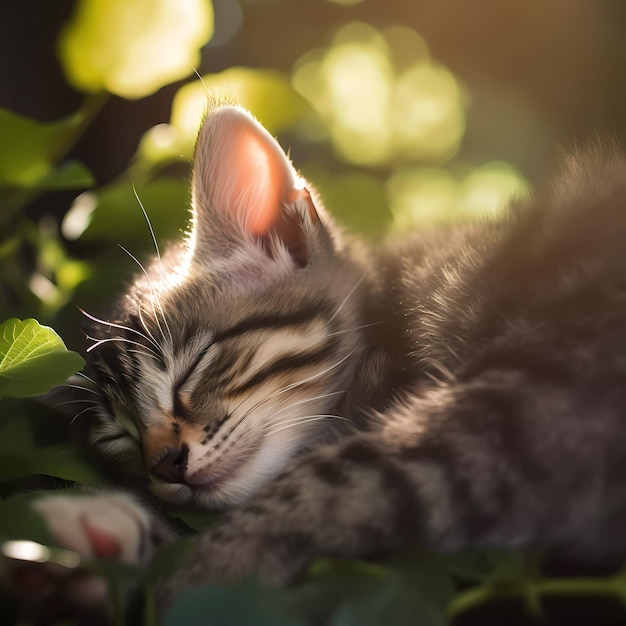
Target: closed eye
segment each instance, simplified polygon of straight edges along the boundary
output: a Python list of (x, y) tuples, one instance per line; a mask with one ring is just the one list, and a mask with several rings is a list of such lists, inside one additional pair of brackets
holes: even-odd
[(183, 403), (180, 396), (180, 390), (190, 378), (210, 349), (214, 344), (214, 342), (210, 342), (197, 356), (191, 364), (185, 371), (175, 384), (172, 391), (173, 395), (173, 406), (174, 414), (178, 416), (183, 416), (187, 411), (187, 409)]
[(135, 424), (129, 416), (124, 412), (118, 412), (116, 415), (117, 420), (119, 421), (124, 428), (127, 434), (131, 436), (135, 441), (139, 442), (141, 438)]

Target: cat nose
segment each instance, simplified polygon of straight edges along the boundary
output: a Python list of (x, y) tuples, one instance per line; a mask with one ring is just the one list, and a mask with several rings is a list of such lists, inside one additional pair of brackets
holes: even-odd
[(161, 460), (150, 469), (150, 473), (157, 478), (169, 483), (184, 483), (189, 450), (187, 446), (183, 444), (180, 448), (167, 448), (166, 453)]

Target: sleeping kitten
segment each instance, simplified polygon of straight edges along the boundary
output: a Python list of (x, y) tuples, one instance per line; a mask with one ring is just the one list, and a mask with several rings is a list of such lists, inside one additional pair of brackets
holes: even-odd
[[(471, 546), (535, 546), (590, 558), (626, 554), (626, 268), (626, 161), (599, 153), (571, 160), (563, 177), (533, 201), (514, 206), (500, 222), (465, 225), (372, 247), (344, 236), (323, 209), (320, 199), (295, 170), (275, 140), (243, 109), (227, 106), (210, 112), (199, 133), (194, 166), (192, 227), (186, 241), (157, 260), (121, 299), (111, 321), (95, 324), (99, 339), (90, 355), (102, 399), (98, 419), (90, 423), (90, 444), (165, 501), (203, 509), (235, 508), (201, 536), (187, 563), (167, 586), (168, 599), (181, 588), (211, 580), (235, 580), (252, 573), (278, 584), (290, 583), (315, 556), (362, 557), (416, 544), (446, 551)], [(159, 519), (129, 495), (99, 494), (82, 498), (42, 497), (36, 505), (61, 543), (84, 554), (114, 552), (130, 562), (147, 557), (146, 543)]]

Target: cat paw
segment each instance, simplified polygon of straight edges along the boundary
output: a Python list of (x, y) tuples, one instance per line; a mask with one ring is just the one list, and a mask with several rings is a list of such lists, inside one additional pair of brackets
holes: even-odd
[[(37, 499), (31, 505), (43, 518), (58, 546), (74, 553), (82, 560), (97, 559), (113, 559), (132, 564), (137, 564), (147, 559), (146, 551), (149, 547), (150, 517), (129, 495), (121, 493), (100, 493), (93, 495), (52, 495)], [(104, 610), (108, 597), (108, 591), (105, 581), (81, 568), (78, 561), (75, 567), (66, 567), (53, 563), (37, 563), (13, 561), (4, 576), (14, 593), (36, 607), (37, 612), (54, 613), (57, 606)]]
[(101, 493), (92, 495), (68, 496), (53, 495), (40, 498), (34, 501), (32, 506), (44, 519), (50, 531), (60, 547), (73, 551), (85, 558), (112, 558), (129, 563), (139, 563), (143, 558), (142, 550), (145, 543), (145, 535), (149, 532), (150, 522), (148, 514), (129, 496), (123, 493)]

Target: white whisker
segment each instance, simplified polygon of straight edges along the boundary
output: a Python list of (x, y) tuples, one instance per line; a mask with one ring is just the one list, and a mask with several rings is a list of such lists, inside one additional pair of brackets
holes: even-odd
[[(80, 312), (88, 318), (96, 322), (107, 326), (116, 328), (134, 333), (140, 336), (145, 339), (152, 344), (160, 351), (161, 349), (159, 345), (144, 334), (137, 330), (133, 328), (120, 324), (107, 321), (96, 317), (88, 313), (84, 310), (78, 306)], [(86, 378), (88, 377), (82, 375)]]
[(305, 424), (314, 422), (326, 420), (334, 416), (312, 416), (307, 419), (303, 419), (297, 423), (289, 424), (282, 426), (264, 434), (262, 438), (266, 438), (278, 432), (291, 428)]
[[(325, 369), (302, 380), (283, 387), (266, 398), (262, 399), (245, 412), (242, 416), (229, 432), (229, 437), (236, 430), (238, 426), (258, 408), (267, 402), (290, 390), (294, 389), (320, 377), (342, 364), (346, 360), (355, 352), (356, 348), (355, 348), (337, 362)], [(277, 406), (275, 402), (270, 408)], [(240, 402), (237, 407), (241, 406), (242, 402)]]
[(56, 407), (58, 407), (71, 404), (82, 403), (87, 403), (94, 406), (99, 406), (100, 403), (94, 400), (88, 399), (74, 399), (76, 400), (71, 400), (65, 401), (58, 403), (55, 404)]
[(90, 388), (78, 385), (66, 383), (60, 386), (65, 387), (81, 390), (96, 395), (100, 397), (101, 395), (99, 392)]
[(275, 414), (275, 417), (294, 407), (321, 399), (347, 393), (344, 391), (331, 392), (333, 393), (324, 394), (298, 401), (282, 408)]
[(348, 293), (335, 312), (332, 316), (327, 322), (328, 323), (332, 322), (332, 321), (339, 313), (348, 300), (356, 290), (366, 277), (362, 276), (356, 283)]
[(143, 204), (137, 192), (137, 191), (135, 186), (133, 182), (132, 187), (134, 195), (141, 209), (148, 226), (150, 232), (157, 256), (160, 268), (161, 280), (163, 280), (163, 269), (160, 251), (153, 227), (151, 221)]
[(202, 77), (196, 68), (194, 68), (194, 72), (198, 78), (202, 85), (209, 100), (211, 99), (212, 93), (211, 93)]
[(138, 315), (142, 326), (148, 334), (153, 341), (153, 343), (159, 347), (159, 351), (162, 351), (158, 343), (146, 322), (143, 316), (143, 307), (140, 305), (138, 309)]
[[(157, 292), (153, 282), (145, 268), (137, 258), (128, 250), (122, 245), (118, 243), (118, 246), (139, 266), (149, 283), (152, 293), (154, 299), (158, 308), (166, 328), (167, 328), (170, 341), (171, 344), (172, 340), (172, 335)], [(161, 326), (158, 315), (154, 307), (154, 303), (152, 300), (151, 302), (155, 319), (162, 337), (165, 340), (165, 335)]]
[(352, 420), (344, 417), (332, 414), (318, 414), (314, 415), (309, 415), (298, 417), (280, 420), (274, 421), (276, 422), (271, 422), (265, 426), (266, 429), (285, 424), (293, 422), (297, 422), (299, 420), (304, 420), (311, 417), (321, 417), (337, 419), (346, 421), (352, 423)]
[(152, 354), (139, 350), (133, 349), (129, 349), (128, 352), (130, 353), (137, 354), (141, 355), (145, 357), (151, 358), (155, 360), (160, 363), (161, 363), (161, 359), (158, 357)]
[(99, 389), (100, 388), (96, 381), (91, 378), (82, 372), (77, 372), (77, 376), (78, 375), (87, 380), (93, 384)]
[(76, 415), (72, 418), (71, 423), (72, 424), (82, 415), (87, 412), (91, 410), (97, 410), (98, 406), (90, 406), (85, 409), (81, 411)]
[(113, 342), (119, 342), (126, 343), (137, 346), (148, 352), (144, 353), (146, 354), (150, 353), (158, 359), (161, 359), (160, 355), (153, 350), (146, 346), (138, 342), (136, 342), (126, 338), (110, 338), (100, 339), (89, 336), (86, 337), (96, 342), (85, 351), (90, 352), (96, 348), (106, 343)]
[(382, 322), (374, 322), (355, 327), (334, 332), (327, 335), (329, 337), (335, 336), (341, 334), (350, 333), (366, 328), (384, 323)]
[(342, 358), (334, 364), (323, 370), (307, 378), (292, 384), (286, 386), (268, 397), (264, 401), (269, 400), (285, 392), (298, 387), (314, 380), (327, 373), (340, 365), (348, 359), (356, 350), (355, 348)]

